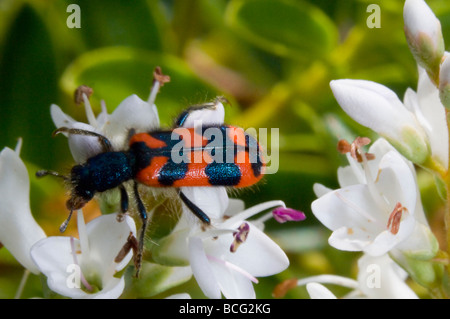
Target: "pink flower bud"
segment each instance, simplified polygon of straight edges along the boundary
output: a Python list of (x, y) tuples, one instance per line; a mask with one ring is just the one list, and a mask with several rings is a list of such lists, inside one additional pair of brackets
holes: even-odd
[(273, 210), (273, 216), (277, 222), (282, 223), (289, 221), (302, 221), (306, 219), (306, 217), (304, 213), (290, 208), (286, 208), (280, 207)]

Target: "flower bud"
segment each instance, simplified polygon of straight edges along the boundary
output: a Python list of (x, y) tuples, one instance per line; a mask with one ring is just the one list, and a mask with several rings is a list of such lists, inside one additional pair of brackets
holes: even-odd
[(432, 288), (437, 285), (440, 280), (442, 273), (442, 265), (435, 263), (433, 259), (439, 251), (439, 245), (437, 240), (428, 225), (417, 222), (413, 232), (409, 240), (404, 242), (397, 246), (398, 249), (391, 251), (391, 255), (409, 274), (414, 280), (425, 287)]
[(404, 28), (407, 41), (411, 51), (418, 64), (425, 68), (429, 76), (433, 83), (437, 84), (439, 79), (439, 68), (442, 57), (444, 53), (444, 42), (440, 22), (426, 3), (422, 0), (406, 0), (404, 7)]
[(306, 217), (304, 213), (290, 208), (286, 208), (280, 207), (273, 210), (273, 216), (276, 221), (280, 223), (284, 223), (288, 221), (302, 221), (307, 218)]
[(450, 57), (449, 59), (450, 54), (446, 52), (445, 57), (445, 59), (441, 65), (439, 77), (439, 96), (441, 101), (444, 106), (448, 109), (450, 108)]
[(415, 116), (411, 111), (406, 108), (394, 92), (388, 88), (380, 84), (374, 82), (362, 80), (342, 79), (330, 81), (330, 86), (337, 101), (343, 110), (355, 121), (371, 129), (379, 134), (387, 140), (404, 156), (415, 163), (420, 164), (424, 163), (430, 156), (429, 141), (428, 137)]

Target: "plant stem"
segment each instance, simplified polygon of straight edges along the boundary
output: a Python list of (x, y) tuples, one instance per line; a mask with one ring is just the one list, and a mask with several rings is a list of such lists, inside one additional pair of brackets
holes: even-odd
[(22, 294), (26, 283), (30, 273), (30, 271), (26, 269), (25, 270), (18, 288), (15, 295), (14, 299), (20, 299), (20, 298)]
[[(450, 177), (448, 173), (449, 171), (447, 167), (447, 171), (446, 174), (442, 176), (444, 181), (445, 181), (446, 195), (446, 206), (444, 220), (445, 229), (446, 237), (446, 250), (448, 254), (449, 257), (450, 255)], [(445, 109), (446, 115), (447, 128), (449, 132), (449, 138), (450, 136), (450, 126), (449, 124), (450, 114), (448, 109)], [(447, 271), (450, 275), (450, 262), (449, 260), (447, 267)], [(449, 139), (449, 150), (450, 148), (450, 137)], [(449, 164), (450, 162), (450, 157), (449, 159)]]

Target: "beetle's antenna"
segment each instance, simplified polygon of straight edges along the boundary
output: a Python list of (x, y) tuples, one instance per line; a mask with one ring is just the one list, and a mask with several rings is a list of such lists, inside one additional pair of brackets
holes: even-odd
[(62, 133), (66, 133), (75, 135), (90, 136), (97, 137), (99, 140), (105, 152), (112, 151), (113, 149), (111, 143), (108, 139), (108, 138), (96, 132), (80, 129), (64, 127), (60, 127), (53, 132), (52, 135), (54, 137), (58, 134)]
[(54, 171), (46, 170), (40, 170), (35, 173), (36, 177), (43, 177), (49, 175), (50, 175), (61, 178), (67, 181), (70, 179), (66, 176)]
[(72, 216), (73, 210), (70, 210), (69, 214), (67, 218), (61, 225), (59, 229), (61, 233), (64, 233), (67, 228), (69, 222)]

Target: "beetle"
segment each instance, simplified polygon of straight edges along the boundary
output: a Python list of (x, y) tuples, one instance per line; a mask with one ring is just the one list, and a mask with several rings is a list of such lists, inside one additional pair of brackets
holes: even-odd
[(182, 187), (203, 187), (226, 186), (236, 188), (251, 186), (259, 181), (264, 174), (265, 165), (262, 149), (256, 139), (239, 127), (223, 124), (212, 124), (186, 128), (184, 126), (192, 112), (206, 108), (214, 109), (221, 100), (217, 98), (214, 102), (193, 106), (182, 112), (175, 122), (175, 128), (167, 130), (157, 130), (145, 133), (135, 133), (131, 129), (128, 150), (114, 150), (110, 141), (104, 136), (95, 132), (79, 129), (63, 127), (57, 129), (53, 134), (64, 133), (97, 137), (103, 148), (102, 152), (87, 159), (85, 163), (73, 166), (69, 175), (65, 176), (53, 171), (41, 170), (35, 174), (39, 177), (50, 175), (61, 177), (67, 181), (71, 188), (71, 194), (66, 203), (69, 215), (60, 228), (61, 233), (65, 231), (73, 211), (80, 209), (97, 194), (116, 188), (120, 189), (120, 211), (125, 214), (128, 210), (129, 200), (124, 183), (131, 181), (133, 185), (134, 196), (142, 224), (135, 260), (138, 275), (142, 257), (145, 231), (148, 223), (147, 211), (139, 193), (138, 185), (161, 188), (170, 187), (175, 188), (180, 199), (207, 227), (212, 223), (210, 217), (183, 193)]

